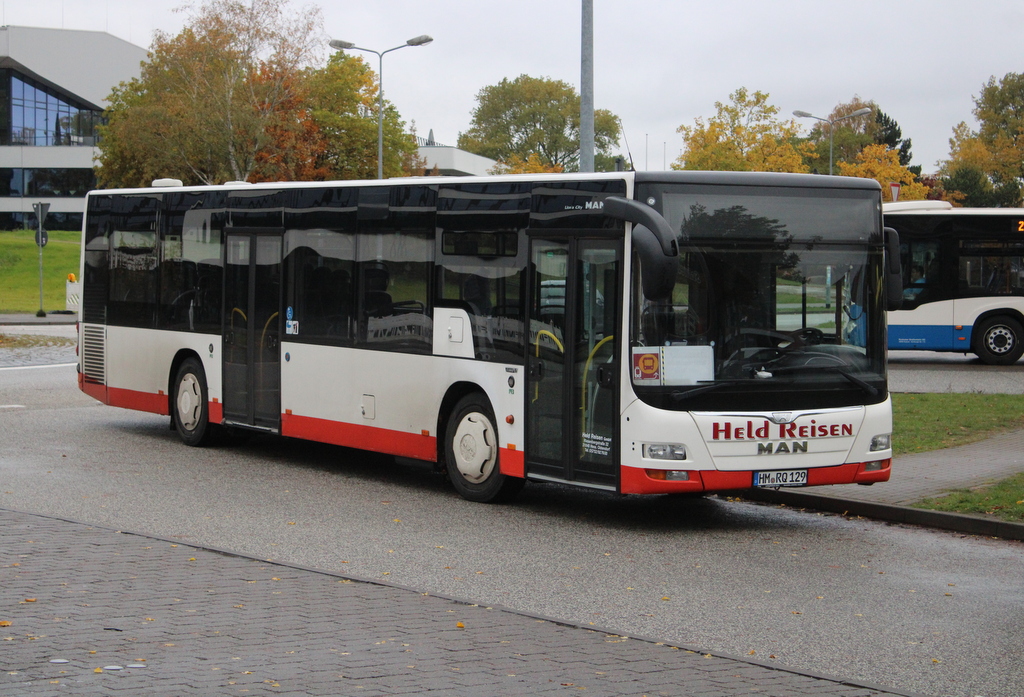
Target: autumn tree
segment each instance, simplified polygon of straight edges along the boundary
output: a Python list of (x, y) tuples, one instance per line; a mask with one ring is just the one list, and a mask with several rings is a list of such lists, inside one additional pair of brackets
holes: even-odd
[[(324, 68), (311, 72), (307, 79), (307, 101), (326, 146), (322, 153), (322, 163), (328, 170), (331, 179), (364, 179), (377, 178), (378, 99), (379, 77), (361, 57), (338, 52), (332, 55)], [(415, 165), (411, 156), (417, 151), (415, 138), (407, 133), (396, 108), (385, 98), (383, 127), (384, 139), (384, 173), (385, 177), (400, 176)]]
[[(506, 78), (496, 85), (484, 87), (477, 95), (477, 107), (473, 110), (470, 128), (458, 136), (458, 148), (505, 163), (528, 162), (534, 154), (542, 166), (560, 167), (564, 171), (578, 170), (580, 143), (579, 132), (580, 98), (574, 87), (563, 81), (532, 77), (524, 74), (511, 81)], [(611, 150), (617, 144), (620, 131), (618, 117), (604, 109), (595, 111), (595, 169), (613, 162)]]
[(556, 165), (544, 163), (537, 153), (532, 153), (525, 159), (517, 155), (512, 155), (507, 161), (499, 161), (494, 167), (489, 170), (489, 174), (560, 173), (564, 171), (561, 165)]
[(900, 164), (898, 151), (881, 144), (870, 144), (858, 154), (853, 162), (838, 162), (838, 175), (875, 179), (883, 188), (883, 200), (891, 201), (890, 183), (897, 183), (901, 184), (900, 200), (926, 200), (930, 189), (918, 180), (915, 174), (906, 167)]
[(810, 170), (803, 160), (812, 153), (814, 145), (798, 142), (799, 127), (794, 120), (785, 121), (778, 118), (779, 109), (768, 102), (768, 94), (757, 91), (751, 93), (743, 87), (730, 94), (730, 103), (715, 102), (716, 115), (706, 120), (697, 117), (693, 126), (681, 125), (677, 130), (684, 138), (684, 152), (671, 166), (677, 170), (716, 170), (782, 172), (806, 172)]
[(1021, 188), (1024, 181), (1024, 86), (1024, 75), (1009, 73), (999, 82), (992, 76), (975, 99), (974, 113), (980, 128), (975, 132), (964, 121), (957, 125), (950, 140), (950, 158), (939, 163), (939, 173), (947, 190), (961, 191), (964, 206), (1021, 206)]
[[(815, 120), (805, 140), (814, 146), (805, 159), (805, 163), (811, 171), (827, 174), (831, 151), (832, 162), (853, 161), (861, 150), (868, 145), (875, 142), (877, 104), (871, 101), (866, 101), (855, 95), (849, 102), (840, 103), (834, 107), (825, 120)], [(862, 108), (869, 108), (874, 113), (853, 117), (849, 116)]]
[(103, 186), (132, 186), (146, 184), (155, 176), (173, 176), (189, 183), (216, 183), (228, 179), (247, 180), (258, 167), (258, 154), (273, 139), (275, 126), (280, 126), (288, 103), (300, 99), (301, 73), (313, 60), (320, 42), (320, 10), (308, 7), (296, 13), (277, 0), (208, 0), (188, 10), (192, 13), (181, 32), (173, 36), (157, 31), (151, 49), (151, 60), (143, 64), (140, 77), (114, 89), (106, 115), (109, 124), (102, 128), (98, 178)]

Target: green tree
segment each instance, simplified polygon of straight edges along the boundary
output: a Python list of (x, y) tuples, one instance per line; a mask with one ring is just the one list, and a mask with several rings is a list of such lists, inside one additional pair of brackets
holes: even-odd
[[(524, 74), (511, 81), (506, 78), (496, 85), (484, 87), (477, 95), (477, 107), (473, 110), (470, 128), (458, 136), (458, 148), (508, 164), (529, 162), (531, 155), (536, 155), (541, 166), (561, 167), (565, 171), (578, 171), (580, 146), (579, 138), (580, 97), (572, 86), (562, 81), (532, 77)], [(611, 162), (611, 151), (618, 141), (620, 130), (618, 118), (608, 110), (595, 110), (595, 162)], [(610, 156), (602, 161), (601, 156)]]
[(670, 166), (677, 170), (720, 170), (743, 171), (801, 172), (810, 171), (803, 159), (812, 155), (813, 145), (798, 140), (799, 127), (794, 120), (782, 121), (777, 116), (780, 109), (768, 103), (768, 94), (756, 91), (751, 93), (744, 87), (730, 94), (730, 104), (715, 103), (716, 115), (705, 122), (703, 118), (697, 118), (693, 126), (681, 125), (677, 130), (684, 138), (684, 153)]
[(888, 149), (897, 151), (900, 165), (910, 168), (910, 164), (912, 160), (912, 140), (902, 138), (902, 131), (897, 122), (879, 109), (875, 110), (875, 122), (874, 143), (885, 145)]
[(285, 104), (298, 100), (302, 82), (298, 77), (315, 56), (320, 39), (320, 10), (307, 8), (297, 13), (288, 12), (287, 4), (273, 0), (208, 0), (194, 9), (179, 35), (155, 34), (149, 62), (143, 64), (141, 77), (114, 89), (106, 115), (109, 124), (101, 129), (101, 151), (97, 176), (102, 186), (144, 186), (153, 176), (173, 176), (189, 183), (210, 183), (248, 179), (257, 167), (257, 154), (274, 139), (274, 125), (282, 122)]
[[(333, 54), (324, 68), (311, 72), (307, 79), (307, 102), (312, 111), (312, 116), (325, 142), (325, 147), (321, 154), (322, 164), (330, 171), (329, 178), (344, 179), (375, 179), (377, 170), (378, 102), (379, 77), (361, 57), (338, 52)], [(417, 149), (415, 139), (405, 131), (405, 125), (394, 106), (385, 98), (384, 103), (384, 173), (386, 177), (403, 175)]]
[(1024, 74), (1008, 73), (998, 83), (994, 76), (990, 78), (975, 101), (974, 114), (980, 125), (978, 137), (992, 155), (992, 174), (1003, 181), (1015, 180), (1019, 182), (1024, 179)]

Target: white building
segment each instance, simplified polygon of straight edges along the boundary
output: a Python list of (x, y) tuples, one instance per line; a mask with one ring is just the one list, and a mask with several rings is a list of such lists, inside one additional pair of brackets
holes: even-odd
[(497, 164), (495, 160), (471, 153), (452, 146), (441, 145), (435, 142), (432, 129), (426, 139), (417, 137), (418, 149), (418, 155), (426, 160), (425, 174), (429, 174), (436, 169), (440, 175), (451, 176), (460, 176), (469, 175), (482, 176), (490, 174), (490, 170)]
[(42, 202), (51, 204), (46, 226), (52, 229), (80, 229), (86, 192), (95, 187), (94, 158), (97, 154), (95, 130), (113, 87), (139, 76), (141, 63), (148, 58), (148, 51), (104, 32), (6, 26), (0, 28), (0, 230), (35, 226), (32, 203)]

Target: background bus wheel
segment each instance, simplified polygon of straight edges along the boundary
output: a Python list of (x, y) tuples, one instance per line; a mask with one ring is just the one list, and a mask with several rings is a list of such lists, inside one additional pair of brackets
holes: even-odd
[(207, 386), (203, 366), (196, 358), (188, 358), (180, 366), (176, 375), (172, 411), (175, 427), (182, 441), (189, 446), (200, 446), (211, 442), (213, 429), (209, 423)]
[(457, 492), (466, 499), (477, 502), (498, 502), (511, 500), (521, 489), (526, 480), (502, 475), (499, 468), (499, 449), (494, 418), (484, 396), (478, 393), (465, 396), (456, 405), (447, 424), (445, 439), (445, 463), (448, 476)]
[(1019, 322), (1008, 317), (995, 317), (984, 320), (975, 328), (975, 352), (984, 363), (995, 365), (1009, 365), (1015, 363), (1024, 353), (1024, 329)]

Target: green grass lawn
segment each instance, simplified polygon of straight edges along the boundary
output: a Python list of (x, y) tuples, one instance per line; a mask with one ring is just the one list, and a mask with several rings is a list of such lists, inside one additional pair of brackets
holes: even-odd
[[(35, 243), (35, 232), (30, 231), (0, 231), (0, 313), (34, 313), (40, 309), (39, 286), (39, 249)], [(43, 263), (43, 309), (47, 312), (66, 309), (66, 282), (69, 273), (79, 274), (80, 244), (81, 233), (77, 231), (49, 231), (48, 244), (42, 249)]]
[[(1024, 395), (1005, 394), (893, 394), (894, 450), (895, 455), (922, 452), (968, 444), (1011, 430), (1024, 428)], [(987, 515), (1011, 522), (1024, 522), (1024, 473), (989, 486), (971, 490), (959, 490), (942, 497), (924, 500), (914, 505), (927, 509), (961, 513)]]

